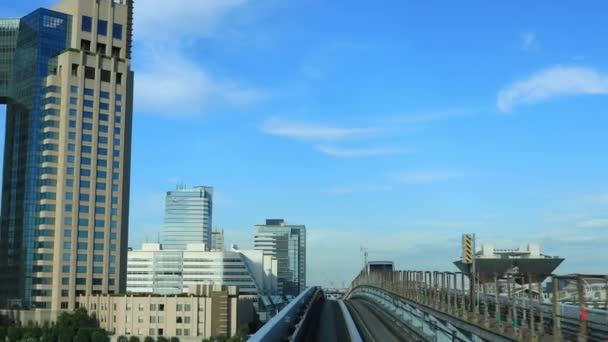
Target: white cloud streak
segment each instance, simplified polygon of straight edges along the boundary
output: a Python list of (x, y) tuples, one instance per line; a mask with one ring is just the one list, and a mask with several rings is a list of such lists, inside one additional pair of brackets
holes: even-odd
[(608, 228), (608, 219), (605, 219), (598, 218), (594, 219), (589, 219), (578, 223), (576, 227), (583, 228)]
[(348, 195), (358, 193), (383, 192), (392, 190), (391, 186), (382, 185), (364, 184), (362, 185), (336, 186), (330, 188), (326, 193), (333, 195)]
[(141, 41), (153, 41), (183, 38), (198, 38), (207, 37), (215, 33), (218, 25), (225, 16), (232, 11), (246, 4), (247, 0), (207, 0), (203, 1), (181, 0), (164, 1), (160, 7), (160, 1), (148, 0), (137, 2), (136, 10), (135, 39)]
[(524, 80), (518, 81), (500, 90), (497, 101), (497, 106), (500, 111), (507, 112), (520, 105), (537, 103), (554, 97), (580, 95), (603, 95), (608, 94), (608, 75), (599, 72), (590, 68), (574, 66), (554, 66), (547, 69), (539, 71)]
[(369, 157), (382, 156), (398, 154), (402, 152), (400, 150), (392, 148), (341, 148), (339, 147), (322, 145), (317, 147), (318, 150), (323, 153), (330, 156), (348, 158)]
[(537, 38), (535, 33), (531, 32), (527, 32), (521, 35), (521, 46), (522, 50), (527, 51), (533, 51), (538, 49), (539, 47)]
[(172, 55), (162, 54), (154, 55), (153, 59), (136, 75), (136, 99), (135, 108), (139, 111), (150, 112), (170, 116), (185, 116), (197, 114), (211, 106), (222, 105), (240, 106), (253, 103), (261, 99), (264, 95), (262, 91), (241, 86), (232, 81), (220, 80), (214, 78), (201, 66), (178, 53)]
[(293, 121), (277, 118), (270, 118), (265, 121), (262, 126), (262, 131), (268, 134), (297, 140), (330, 141), (354, 139), (371, 136), (380, 132), (380, 130), (372, 127), (362, 128), (347, 128), (311, 123)]
[(444, 171), (425, 171), (423, 172), (409, 172), (399, 173), (394, 175), (394, 179), (398, 182), (404, 184), (426, 184), (440, 182), (450, 180), (456, 178), (462, 177), (464, 175), (458, 172)]

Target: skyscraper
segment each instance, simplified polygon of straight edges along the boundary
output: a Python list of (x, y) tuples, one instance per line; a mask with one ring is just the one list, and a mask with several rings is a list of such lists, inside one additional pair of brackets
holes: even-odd
[(278, 267), (278, 292), (286, 295), (296, 295), (305, 289), (306, 283), (306, 229), (304, 225), (286, 225), (283, 219), (267, 219), (265, 225), (256, 225), (256, 229), (254, 239), (254, 249), (266, 251), (277, 259)]
[(213, 191), (212, 187), (199, 186), (191, 188), (183, 186), (178, 186), (175, 191), (167, 191), (165, 205), (165, 215), (162, 244), (164, 249), (185, 249), (187, 244), (200, 243), (205, 244), (206, 250), (210, 250), (212, 238), (212, 221)]
[(133, 82), (133, 74), (130, 68), (133, 6), (132, 0), (64, 0), (52, 9), (39, 9), (19, 19), (0, 19), (0, 102), (7, 104), (0, 238), (0, 306), (16, 306), (57, 310), (74, 308), (79, 294), (116, 293), (125, 290), (126, 282)]
[(224, 229), (219, 229), (221, 230), (216, 230), (212, 231), (212, 235), (211, 244), (210, 250), (215, 251), (223, 251), (224, 249)]

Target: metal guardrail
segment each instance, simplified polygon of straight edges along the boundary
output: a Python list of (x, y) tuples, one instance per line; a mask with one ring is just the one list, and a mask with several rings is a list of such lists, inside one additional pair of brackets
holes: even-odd
[(344, 318), (345, 323), (348, 331), (351, 342), (362, 342), (362, 339), (352, 317), (349, 312), (348, 309), (342, 300), (339, 300), (338, 303)]
[(305, 312), (311, 303), (317, 296), (321, 289), (318, 287), (310, 287), (304, 291), (295, 298), (284, 308), (253, 335), (249, 339), (250, 342), (288, 341), (295, 332), (299, 331), (298, 326), (305, 317)]
[[(552, 287), (548, 294), (544, 293), (542, 284), (535, 282), (531, 275), (514, 275), (501, 279), (495, 276), (491, 283), (472, 283), (470, 274), (446, 272), (394, 271), (384, 272), (362, 273), (354, 281), (346, 296), (348, 298), (362, 288), (380, 289), (406, 301), (410, 301), (420, 307), (432, 310), (446, 317), (447, 321), (460, 320), (481, 328), (497, 332), (503, 336), (517, 340), (534, 340), (543, 338), (555, 340), (608, 341), (608, 294), (598, 300), (602, 293), (608, 293), (608, 276), (588, 275), (550, 276)], [(563, 304), (564, 300), (578, 305)], [(596, 308), (587, 308), (591, 303)], [(521, 284), (516, 289), (515, 282)]]

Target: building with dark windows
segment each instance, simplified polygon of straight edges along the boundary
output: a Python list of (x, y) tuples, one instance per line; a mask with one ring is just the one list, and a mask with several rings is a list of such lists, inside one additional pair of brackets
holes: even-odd
[(7, 105), (0, 233), (0, 307), (46, 309), (53, 315), (58, 309), (75, 309), (77, 296), (118, 293), (125, 291), (126, 281), (133, 83), (133, 74), (130, 67), (133, 0), (64, 0), (51, 9), (39, 9), (19, 19), (0, 19), (0, 102)]
[(254, 249), (264, 251), (277, 259), (277, 282), (278, 292), (284, 295), (291, 295), (295, 296), (305, 289), (306, 285), (306, 229), (304, 225), (290, 225), (285, 223), (283, 219), (267, 219), (265, 225), (255, 225)]
[(178, 186), (175, 190), (166, 192), (165, 213), (162, 244), (165, 249), (175, 249), (184, 250), (188, 244), (203, 243), (206, 250), (210, 250), (212, 241), (212, 221), (213, 191), (213, 187), (200, 186), (189, 188), (182, 186)]

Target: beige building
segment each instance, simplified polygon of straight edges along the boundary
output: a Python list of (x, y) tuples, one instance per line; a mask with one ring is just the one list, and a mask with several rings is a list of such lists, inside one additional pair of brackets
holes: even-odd
[[(34, 120), (40, 119), (41, 124), (22, 134), (40, 135), (39, 160), (25, 163), (39, 169), (29, 182), (38, 186), (25, 189), (22, 196), (7, 194), (3, 198), (2, 208), (26, 208), (24, 213), (3, 212), (2, 233), (10, 237), (0, 243), (0, 305), (50, 311), (47, 315), (53, 318), (59, 309), (75, 309), (77, 296), (125, 292), (126, 281), (133, 83), (133, 74), (130, 67), (133, 0), (64, 0), (50, 10), (40, 9), (20, 20), (33, 22), (38, 31), (31, 39), (38, 39), (41, 47), (36, 57), (17, 41), (15, 60), (20, 54), (45, 65), (31, 82), (34, 88), (25, 88), (18, 79), (12, 79), (17, 85), (11, 93), (14, 98), (8, 102), (8, 115), (11, 127), (26, 113)], [(21, 172), (28, 174), (26, 167), (11, 165), (5, 171), (17, 175), (14, 179), (5, 177), (4, 187), (18, 186)], [(17, 36), (33, 34), (26, 29)], [(27, 98), (40, 95), (28, 105)], [(14, 144), (12, 135), (7, 144)], [(34, 89), (39, 83), (42, 88)]]
[(116, 336), (138, 336), (142, 339), (147, 336), (156, 337), (161, 336), (170, 337), (175, 336), (183, 340), (196, 337), (198, 341), (202, 337), (221, 336), (232, 336), (237, 332), (238, 328), (248, 323), (253, 319), (254, 311), (251, 301), (238, 297), (238, 288), (233, 286), (199, 285), (190, 290), (194, 293), (189, 295), (167, 296), (149, 295), (83, 296), (78, 298), (81, 307), (85, 308), (99, 320), (101, 327)]

